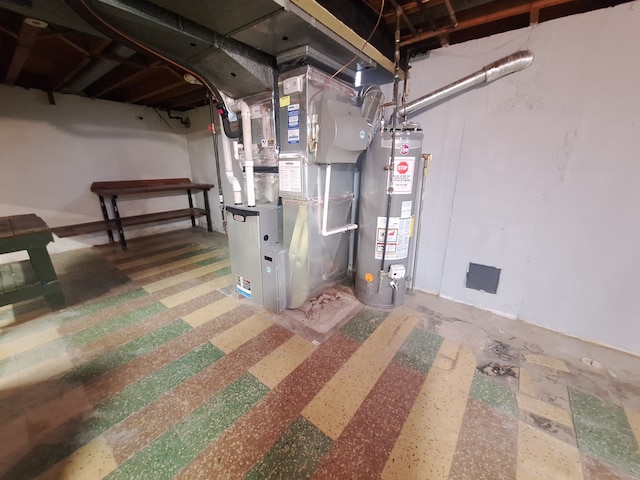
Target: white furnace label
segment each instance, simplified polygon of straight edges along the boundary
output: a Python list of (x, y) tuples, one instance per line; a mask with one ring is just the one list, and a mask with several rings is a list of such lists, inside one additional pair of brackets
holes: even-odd
[(413, 185), (415, 160), (415, 157), (396, 157), (394, 165), (394, 170), (392, 180), (393, 194), (411, 194)]
[(252, 298), (251, 281), (248, 279), (239, 275), (236, 275), (236, 282), (237, 292), (246, 297), (250, 299)]
[(301, 174), (301, 162), (298, 160), (279, 160), (279, 187), (281, 191), (300, 193), (302, 191)]
[(386, 229), (386, 217), (378, 217), (377, 224), (377, 229), (375, 255), (376, 260), (382, 259), (384, 249), (385, 233), (386, 231), (387, 242), (386, 249), (385, 260), (398, 260), (407, 258), (409, 247), (409, 241), (411, 234), (411, 228), (412, 218), (390, 217), (388, 229)]

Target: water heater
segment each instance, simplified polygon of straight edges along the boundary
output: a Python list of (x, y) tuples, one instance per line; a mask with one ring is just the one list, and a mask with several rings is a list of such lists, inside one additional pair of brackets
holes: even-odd
[[(410, 263), (415, 251), (416, 216), (419, 199), (419, 180), (423, 173), (422, 146), (423, 134), (419, 124), (409, 123), (395, 130), (394, 162), (390, 162), (392, 153), (392, 133), (389, 129), (375, 135), (362, 162), (358, 224), (358, 236), (356, 266), (356, 297), (365, 304), (380, 308), (391, 308), (403, 304), (407, 278), (412, 275)], [(389, 176), (389, 167), (393, 163), (393, 172)]]

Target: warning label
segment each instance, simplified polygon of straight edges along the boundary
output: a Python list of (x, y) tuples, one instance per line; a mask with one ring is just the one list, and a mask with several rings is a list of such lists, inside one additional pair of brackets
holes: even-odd
[(279, 187), (281, 191), (293, 192), (298, 193), (302, 191), (301, 168), (301, 162), (298, 160), (279, 160)]
[(251, 284), (250, 280), (246, 278), (236, 274), (236, 280), (237, 292), (246, 297), (252, 299)]
[(385, 235), (387, 241), (386, 248), (385, 259), (390, 260), (397, 260), (407, 258), (409, 247), (409, 240), (411, 236), (411, 229), (412, 217), (403, 218), (401, 217), (390, 217), (388, 229), (386, 228), (386, 217), (378, 217), (377, 224), (375, 259), (382, 259), (384, 249)]
[(403, 157), (395, 159), (394, 170), (392, 180), (393, 194), (412, 194), (414, 175), (415, 157)]

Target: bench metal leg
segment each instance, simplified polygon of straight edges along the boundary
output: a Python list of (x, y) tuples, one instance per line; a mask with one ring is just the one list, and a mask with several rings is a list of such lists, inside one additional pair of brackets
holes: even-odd
[(212, 224), (210, 206), (208, 195), (208, 193), (206, 190), (202, 190), (204, 198), (205, 209), (206, 213), (207, 225), (208, 232), (212, 232)]
[[(189, 189), (187, 190), (188, 198), (189, 208), (192, 209), (194, 208), (192, 194), (191, 189)], [(194, 227), (196, 226), (195, 215), (191, 215), (191, 219), (192, 227)]]
[(117, 204), (117, 196), (111, 196), (111, 201), (115, 219), (120, 241), (121, 246), (123, 251), (127, 251), (127, 247), (122, 225), (122, 223), (119, 212)]
[[(109, 223), (109, 217), (107, 208), (104, 199), (103, 195), (99, 195), (99, 199), (101, 208), (105, 222)], [(108, 228), (107, 232), (109, 240), (110, 243), (114, 243), (114, 239), (112, 230)]]

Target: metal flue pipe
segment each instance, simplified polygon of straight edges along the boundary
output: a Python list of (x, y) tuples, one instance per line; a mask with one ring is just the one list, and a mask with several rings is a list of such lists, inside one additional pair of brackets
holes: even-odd
[(524, 50), (512, 54), (485, 66), (476, 72), (446, 86), (434, 91), (407, 104), (398, 109), (398, 116), (405, 116), (438, 102), (469, 89), (479, 84), (488, 83), (515, 72), (525, 69), (533, 62), (534, 56), (532, 52), (528, 50)]

